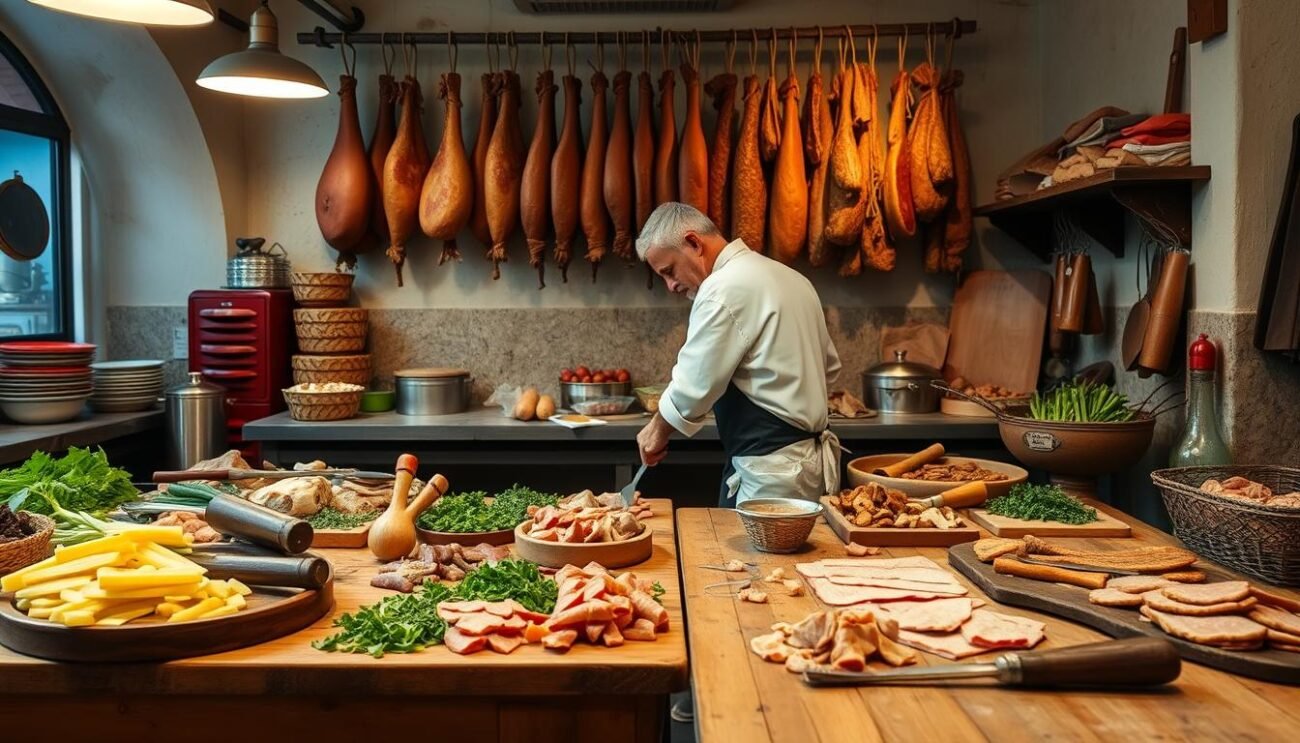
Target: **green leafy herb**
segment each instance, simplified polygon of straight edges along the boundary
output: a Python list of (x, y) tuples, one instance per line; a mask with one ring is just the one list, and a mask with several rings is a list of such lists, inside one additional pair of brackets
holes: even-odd
[(1116, 392), (1108, 385), (1085, 382), (1067, 382), (1043, 394), (1035, 393), (1030, 402), (1030, 414), (1033, 419), (1062, 422), (1124, 422), (1133, 419), (1134, 411), (1128, 407), (1127, 396)]
[(1069, 524), (1084, 524), (1098, 520), (1096, 510), (1085, 505), (1056, 486), (1023, 483), (1013, 486), (1009, 493), (989, 500), (985, 509), (990, 513), (1016, 519), (1052, 521)]
[(315, 530), (350, 530), (371, 522), (379, 516), (381, 512), (375, 511), (356, 513), (346, 513), (331, 507), (326, 507), (306, 519)]
[(130, 474), (123, 469), (112, 467), (102, 449), (95, 450), (72, 447), (64, 457), (56, 458), (38, 451), (20, 466), (0, 471), (0, 499), (6, 499), (11, 510), (23, 510), (48, 515), (52, 514), (51, 497), (69, 511), (83, 511), (96, 516), (102, 516), (122, 504), (139, 498), (139, 492), (132, 483)]
[(493, 502), (486, 501), (486, 492), (477, 491), (445, 496), (420, 515), (417, 523), (422, 528), (434, 531), (456, 533), (479, 533), (513, 528), (528, 518), (527, 510), (529, 506), (554, 505), (558, 500), (558, 495), (539, 492), (519, 485), (515, 485), (497, 494)]
[(651, 598), (662, 605), (662, 596), (667, 592), (660, 582), (657, 581), (652, 584), (650, 592)]
[(531, 611), (549, 614), (553, 611), (559, 586), (551, 579), (542, 575), (534, 563), (518, 560), (505, 560), (492, 565), (484, 565), (473, 571), (454, 588), (427, 580), (415, 593), (389, 595), (376, 603), (338, 617), (333, 625), (342, 631), (312, 644), (318, 650), (369, 654), (377, 658), (387, 653), (408, 653), (441, 643), (447, 627), (446, 622), (437, 613), (437, 604), (444, 601), (499, 601), (514, 599)]

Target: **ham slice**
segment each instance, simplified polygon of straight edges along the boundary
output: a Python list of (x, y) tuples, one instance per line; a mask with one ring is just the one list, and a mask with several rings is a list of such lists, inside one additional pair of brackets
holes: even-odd
[(463, 601), (461, 602), (443, 602), (439, 604), (439, 609), (445, 609), (452, 612), (469, 613), (480, 612), (485, 611), (488, 602), (478, 601)]
[(939, 634), (930, 634), (904, 630), (900, 630), (898, 640), (901, 644), (952, 660), (958, 660), (989, 651), (988, 648), (977, 647), (966, 640), (961, 633)]
[(865, 558), (861, 559), (843, 558), (831, 558), (821, 560), (817, 563), (827, 567), (858, 567), (895, 568), (925, 568), (942, 569), (940, 565), (928, 558), (921, 556), (911, 556), (902, 558)]
[(924, 583), (947, 584), (956, 584), (954, 576), (946, 570), (935, 568), (886, 568), (855, 566), (828, 566), (818, 563), (796, 564), (797, 571), (806, 578), (856, 577), (914, 581)]
[(961, 626), (961, 635), (966, 641), (975, 646), (985, 648), (1030, 648), (1041, 642), (1044, 636), (1045, 624), (1026, 618), (996, 613), (985, 609), (979, 609), (972, 612), (971, 619)]
[(516, 649), (524, 643), (524, 637), (517, 635), (510, 636), (498, 634), (492, 634), (487, 637), (488, 645), (493, 651), (502, 654), (510, 654)]
[(954, 581), (943, 583), (931, 583), (899, 579), (835, 575), (824, 579), (836, 585), (851, 586), (865, 586), (896, 589), (907, 591), (920, 591), (957, 596), (963, 596), (967, 593), (966, 589)]
[(1236, 615), (1206, 616), (1197, 617), (1169, 614), (1143, 606), (1139, 611), (1169, 635), (1200, 644), (1230, 645), (1237, 649), (1257, 646), (1265, 639), (1267, 632), (1265, 627), (1248, 618)]
[(893, 602), (871, 607), (874, 611), (880, 611), (887, 617), (896, 621), (900, 629), (917, 632), (936, 632), (949, 633), (958, 631), (971, 617), (977, 600), (968, 598), (949, 598), (923, 602)]
[(460, 632), (469, 635), (480, 636), (499, 631), (505, 626), (506, 620), (501, 617), (483, 612), (462, 615), (456, 622), (454, 628)]
[(654, 623), (647, 619), (638, 619), (626, 628), (622, 629), (623, 638), (630, 641), (654, 641), (656, 638)]
[(1162, 589), (1164, 595), (1172, 600), (1190, 604), (1209, 605), (1239, 601), (1250, 595), (1250, 584), (1245, 581), (1224, 581), (1215, 583), (1201, 584), (1182, 584), (1167, 586)]
[(481, 651), (487, 644), (490, 638), (482, 636), (470, 636), (461, 632), (455, 627), (449, 627), (444, 634), (444, 643), (450, 651), (459, 654), (466, 655)]
[(866, 586), (847, 586), (835, 584), (824, 578), (814, 578), (809, 580), (810, 585), (819, 600), (830, 606), (849, 606), (866, 603), (881, 603), (897, 601), (923, 601), (940, 598), (949, 598), (947, 595), (930, 591), (904, 590)]
[(541, 641), (543, 647), (553, 650), (557, 650), (562, 652), (570, 649), (576, 640), (578, 634), (576, 630), (564, 630), (546, 635)]
[(1133, 594), (1140, 594), (1166, 587), (1175, 583), (1159, 576), (1139, 575), (1132, 576), (1119, 576), (1111, 578), (1106, 584), (1106, 589), (1113, 589)]

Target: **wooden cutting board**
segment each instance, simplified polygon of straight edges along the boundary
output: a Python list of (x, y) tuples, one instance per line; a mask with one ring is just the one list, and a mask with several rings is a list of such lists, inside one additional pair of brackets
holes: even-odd
[(856, 526), (827, 498), (823, 497), (821, 502), (826, 520), (831, 529), (845, 544), (854, 543), (867, 546), (888, 547), (942, 547), (977, 540), (980, 536), (979, 529), (970, 526), (947, 529), (929, 528), (871, 528)]
[(370, 529), (374, 521), (349, 529), (314, 529), (311, 548), (357, 548), (366, 546)]
[(1030, 392), (1037, 387), (1052, 281), (1051, 276), (1041, 271), (977, 271), (969, 274), (955, 294), (949, 324), (950, 336), (947, 359), (943, 369), (945, 379), (951, 380), (959, 376), (971, 384), (993, 384), (1018, 392)]
[(1077, 525), (1038, 520), (1023, 520), (992, 514), (983, 509), (969, 509), (966, 514), (969, 520), (988, 531), (994, 536), (1006, 538), (1021, 538), (1027, 535), (1033, 535), (1037, 537), (1065, 537), (1079, 538), (1102, 537), (1131, 537), (1131, 529), (1128, 524), (1112, 517), (1102, 511), (1097, 511), (1098, 520), (1090, 523)]
[[(1247, 677), (1287, 684), (1300, 684), (1300, 662), (1295, 653), (1271, 649), (1251, 651), (1231, 651), (1197, 644), (1170, 636), (1151, 623), (1142, 621), (1136, 609), (1098, 606), (1088, 601), (1088, 589), (997, 574), (992, 565), (981, 562), (974, 556), (973, 545), (961, 544), (948, 549), (948, 564), (970, 580), (991, 599), (1000, 603), (1033, 609), (1073, 620), (1117, 638), (1123, 638), (1147, 635), (1169, 640), (1184, 659)], [(1196, 568), (1205, 570), (1211, 581), (1238, 579), (1225, 571), (1199, 563)]]

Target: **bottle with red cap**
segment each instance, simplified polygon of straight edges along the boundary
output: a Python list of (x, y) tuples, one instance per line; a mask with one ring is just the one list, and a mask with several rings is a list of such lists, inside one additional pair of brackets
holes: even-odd
[(1219, 432), (1216, 405), (1215, 372), (1217, 361), (1217, 350), (1206, 334), (1200, 334), (1199, 338), (1191, 344), (1188, 354), (1188, 382), (1186, 422), (1178, 443), (1170, 454), (1170, 467), (1202, 465), (1225, 465), (1231, 463), (1231, 455)]

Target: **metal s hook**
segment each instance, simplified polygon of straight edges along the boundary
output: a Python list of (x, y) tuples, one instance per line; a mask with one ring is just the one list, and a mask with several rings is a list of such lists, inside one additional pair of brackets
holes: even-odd
[(514, 31), (507, 32), (507, 51), (510, 64), (510, 70), (513, 72), (517, 70), (519, 51)]
[(448, 29), (447, 36), (448, 55), (451, 73), (455, 73), (457, 69), (458, 57), (458, 46), (455, 40), (452, 32)]

